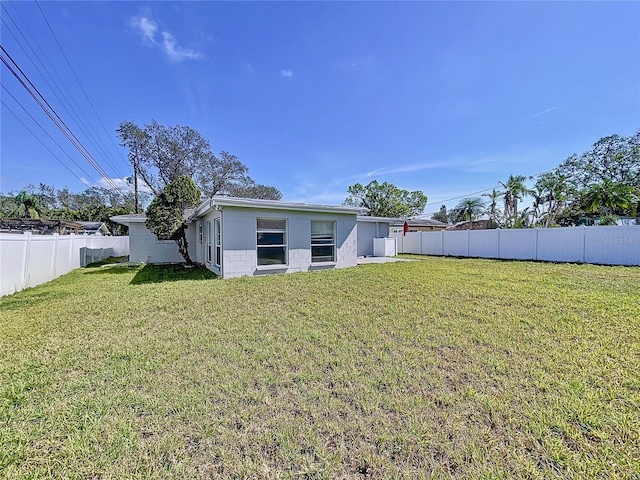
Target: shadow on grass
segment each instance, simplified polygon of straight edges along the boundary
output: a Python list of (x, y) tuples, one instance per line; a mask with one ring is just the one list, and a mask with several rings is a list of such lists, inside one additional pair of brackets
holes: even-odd
[[(92, 265), (90, 270), (83, 270), (81, 274), (85, 275), (108, 274), (118, 274), (129, 273), (136, 270), (140, 268), (141, 264), (139, 263), (133, 263), (125, 262), (127, 263), (109, 264), (105, 264), (101, 265), (93, 264)], [(85, 267), (90, 269), (90, 266)]]
[(42, 303), (47, 303), (53, 300), (56, 300), (72, 296), (72, 292), (48, 290), (43, 291), (42, 289), (34, 290), (35, 287), (31, 288), (28, 288), (20, 292), (16, 292), (15, 294), (6, 296), (1, 299), (2, 309), (6, 311), (20, 309), (33, 306)]
[(134, 285), (167, 282), (185, 280), (210, 280), (219, 278), (214, 273), (202, 266), (196, 266), (188, 267), (183, 264), (159, 265), (151, 265), (147, 264), (136, 273), (135, 277), (131, 280), (130, 284)]
[(109, 257), (105, 259), (95, 262), (89, 264), (84, 268), (90, 268), (103, 266), (107, 265), (111, 265), (123, 263), (125, 262), (125, 259), (129, 258), (126, 256), (120, 256), (118, 257)]

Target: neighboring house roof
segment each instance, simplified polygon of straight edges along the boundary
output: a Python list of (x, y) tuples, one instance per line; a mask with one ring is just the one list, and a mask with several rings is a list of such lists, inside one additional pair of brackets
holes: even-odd
[[(499, 226), (491, 219), (480, 219), (478, 220), (474, 220), (472, 226), (474, 230), (495, 229)], [(448, 226), (446, 230), (470, 230), (470, 223), (467, 219), (466, 221), (459, 222), (453, 225)]]
[(111, 233), (105, 223), (103, 222), (78, 221), (77, 223), (81, 224), (83, 226), (79, 233), (99, 233), (103, 235), (110, 235)]
[(82, 227), (81, 223), (73, 221), (63, 220), (35, 219), (26, 218), (28, 219), (2, 218), (0, 221), (0, 229), (4, 230), (19, 231), (39, 230), (46, 234), (57, 233), (61, 234), (76, 233), (83, 228)]

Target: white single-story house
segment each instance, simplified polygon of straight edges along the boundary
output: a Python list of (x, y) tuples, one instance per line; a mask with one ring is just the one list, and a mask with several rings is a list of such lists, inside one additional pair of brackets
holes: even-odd
[[(370, 234), (369, 239), (372, 254), (374, 236), (386, 236), (388, 225), (380, 225), (370, 217), (358, 217), (365, 209), (359, 208), (215, 196), (204, 201), (194, 210), (187, 213), (187, 238), (189, 253), (192, 260), (203, 265), (224, 278), (275, 273), (285, 273), (355, 266), (359, 255), (367, 241), (359, 232), (359, 225), (365, 225)], [(175, 263), (184, 261), (174, 241), (159, 241), (145, 226), (145, 214), (132, 214), (112, 217), (113, 221), (129, 226), (130, 262)]]

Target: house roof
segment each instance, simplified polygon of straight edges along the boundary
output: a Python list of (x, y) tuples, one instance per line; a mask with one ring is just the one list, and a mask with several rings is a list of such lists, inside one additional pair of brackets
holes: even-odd
[[(147, 217), (145, 213), (140, 213), (136, 214), (128, 214), (115, 216), (109, 218), (113, 221), (127, 226), (133, 223), (144, 223)], [(185, 221), (189, 221), (193, 215), (195, 209), (186, 209), (183, 214), (183, 218)]]
[(368, 210), (359, 207), (337, 206), (290, 202), (271, 200), (241, 198), (222, 196), (213, 196), (200, 204), (195, 210), (193, 217), (199, 217), (216, 208), (232, 207), (265, 209), (288, 210), (328, 213), (353, 214), (362, 214)]
[(389, 223), (394, 221), (397, 219), (385, 217), (368, 216), (364, 215), (358, 215), (357, 220), (359, 222), (383, 223)]
[(134, 214), (118, 215), (109, 218), (113, 221), (127, 226), (132, 223), (144, 223), (146, 219), (146, 216), (144, 213)]
[(403, 226), (405, 220), (410, 227), (412, 226), (416, 227), (421, 226), (439, 226), (446, 227), (447, 224), (436, 220), (423, 218), (416, 218), (412, 219), (391, 219), (390, 226)]
[[(252, 199), (222, 196), (214, 196), (202, 202), (199, 206), (194, 209), (189, 209), (185, 210), (183, 217), (186, 221), (191, 221), (206, 214), (212, 210), (226, 207), (287, 210), (327, 213), (347, 214), (351, 214), (355, 215), (365, 213), (366, 209), (358, 207), (336, 206), (277, 201), (273, 200)], [(111, 217), (112, 221), (125, 225), (136, 223), (144, 223), (147, 215), (143, 214), (128, 214)]]

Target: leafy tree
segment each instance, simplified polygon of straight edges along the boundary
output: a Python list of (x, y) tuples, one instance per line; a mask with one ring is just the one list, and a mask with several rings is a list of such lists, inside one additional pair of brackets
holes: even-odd
[(484, 212), (485, 202), (481, 198), (477, 197), (471, 198), (465, 198), (460, 201), (455, 208), (458, 213), (458, 218), (463, 221), (467, 219), (470, 223), (470, 229), (472, 229), (473, 220), (478, 216)]
[(427, 202), (427, 196), (420, 191), (410, 191), (401, 189), (394, 185), (386, 182), (381, 184), (374, 180), (364, 187), (360, 182), (348, 187), (349, 197), (345, 200), (343, 204), (348, 206), (363, 207), (369, 209), (369, 216), (391, 217), (404, 218), (417, 215), (423, 212)]
[(591, 149), (579, 155), (575, 154), (569, 157), (558, 167), (559, 171), (567, 177), (576, 189), (584, 191), (594, 184), (598, 184), (606, 180), (619, 184), (634, 187), (640, 187), (640, 130), (633, 135), (628, 137), (615, 134), (607, 137), (603, 137), (594, 144)]
[(282, 194), (276, 187), (259, 184), (252, 181), (236, 187), (235, 187), (229, 191), (229, 195), (234, 197), (273, 200), (281, 200)]
[(447, 213), (447, 209), (445, 205), (441, 205), (440, 210), (432, 215), (432, 219), (445, 223), (449, 222), (448, 214)]
[(609, 179), (605, 179), (600, 183), (592, 185), (584, 194), (584, 199), (587, 213), (595, 213), (599, 212), (603, 214), (614, 215), (628, 210), (634, 201), (633, 188), (629, 186), (615, 182)]
[(129, 149), (129, 158), (135, 172), (155, 195), (159, 195), (165, 186), (181, 175), (190, 176), (204, 196), (210, 197), (217, 194), (235, 196), (243, 195), (259, 198), (280, 199), (282, 195), (277, 188), (258, 184), (248, 175), (248, 167), (233, 155), (223, 150), (218, 157), (212, 153), (209, 142), (198, 132), (192, 128), (178, 125), (169, 127), (161, 125), (154, 120), (151, 124), (140, 127), (130, 121), (122, 122), (117, 131), (121, 144)]
[(179, 175), (173, 181), (166, 185), (161, 193), (151, 203), (147, 209), (145, 225), (160, 240), (173, 240), (177, 243), (179, 251), (188, 265), (194, 264), (189, 256), (186, 235), (187, 225), (184, 218), (185, 209), (196, 206), (200, 200), (200, 193), (191, 178), (186, 175)]
[(15, 195), (10, 195), (12, 194), (6, 195), (0, 194), (0, 217), (10, 217), (11, 212), (17, 209), (17, 204), (15, 200)]
[(40, 196), (26, 191), (21, 191), (15, 196), (13, 209), (9, 214), (10, 217), (39, 219), (46, 210), (45, 204)]

